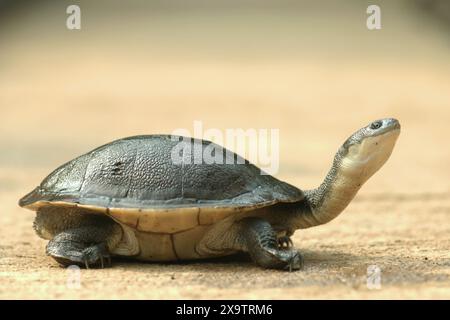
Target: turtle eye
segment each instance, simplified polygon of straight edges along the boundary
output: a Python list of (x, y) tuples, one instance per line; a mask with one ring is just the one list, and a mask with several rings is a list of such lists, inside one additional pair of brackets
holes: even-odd
[(379, 129), (382, 125), (381, 121), (377, 121), (373, 122), (370, 126), (370, 128), (374, 130)]

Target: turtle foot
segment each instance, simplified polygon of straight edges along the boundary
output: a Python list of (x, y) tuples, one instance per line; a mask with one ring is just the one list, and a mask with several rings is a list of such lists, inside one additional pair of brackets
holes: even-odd
[(94, 267), (104, 268), (107, 266), (111, 266), (111, 257), (105, 243), (101, 243), (92, 245), (74, 241), (58, 241), (59, 239), (55, 238), (50, 240), (46, 249), (47, 254), (54, 258), (61, 266), (77, 265), (81, 267), (85, 267), (87, 269)]
[(303, 257), (297, 250), (288, 248), (293, 245), (291, 239), (287, 236), (277, 238), (276, 234), (272, 228), (270, 223), (260, 218), (249, 217), (241, 221), (240, 230), (243, 237), (243, 242), (245, 250), (249, 253), (253, 260), (260, 266), (264, 268), (285, 270), (292, 271), (301, 269), (303, 266)]
[(47, 253), (51, 256), (61, 265), (65, 267), (71, 265), (77, 265), (81, 267), (85, 267), (87, 269), (94, 267), (98, 268), (103, 268), (111, 266), (111, 257), (109, 253), (106, 248), (106, 244), (97, 244), (85, 248), (80, 251), (73, 251), (55, 252), (51, 247), (47, 249)]
[(304, 260), (303, 256), (300, 252), (293, 250), (290, 252), (292, 253), (285, 267), (284, 266), (284, 270), (287, 270), (291, 272), (297, 270), (303, 269), (304, 265)]

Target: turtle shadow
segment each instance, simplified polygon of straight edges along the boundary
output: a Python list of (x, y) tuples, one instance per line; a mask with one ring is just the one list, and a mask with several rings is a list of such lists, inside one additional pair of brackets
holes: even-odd
[[(264, 270), (255, 264), (247, 253), (237, 253), (232, 255), (221, 257), (207, 258), (198, 260), (187, 260), (164, 262), (139, 261), (124, 257), (114, 257), (114, 263), (124, 267), (128, 266), (132, 268), (140, 269), (167, 268), (167, 271), (179, 270), (180, 268), (188, 270), (194, 269), (199, 272), (215, 270), (220, 271), (226, 271), (235, 272), (237, 268), (244, 268), (260, 270)], [(350, 265), (356, 261), (360, 261), (365, 266), (370, 257), (364, 256), (356, 255), (339, 251), (323, 251), (301, 250), (305, 260), (305, 269), (325, 268), (330, 266), (337, 267), (344, 267)]]
[(340, 251), (334, 250), (312, 251), (314, 250), (303, 250), (302, 252), (304, 255), (305, 263), (311, 266), (321, 266), (325, 264), (328, 264), (341, 267), (346, 266), (357, 261), (364, 263), (364, 261), (370, 260), (369, 256), (362, 254), (358, 254), (360, 255)]
[(190, 259), (174, 261), (164, 262), (140, 261), (132, 258), (122, 257), (114, 257), (113, 264), (115, 263), (123, 266), (130, 265), (131, 267), (136, 266), (148, 268), (152, 268), (156, 266), (161, 267), (165, 267), (169, 268), (174, 267), (185, 267), (190, 268), (194, 266), (197, 271), (203, 268), (207, 269), (211, 269), (212, 266), (219, 267), (221, 266), (225, 268), (228, 267), (233, 267), (245, 265), (250, 265), (254, 264), (249, 255), (244, 253), (238, 253), (232, 255), (220, 257), (207, 258), (203, 259)]

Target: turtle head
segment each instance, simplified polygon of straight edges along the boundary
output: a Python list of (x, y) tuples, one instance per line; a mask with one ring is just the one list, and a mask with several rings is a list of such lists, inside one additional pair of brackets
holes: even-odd
[(376, 172), (387, 160), (391, 154), (397, 139), (400, 133), (400, 124), (398, 120), (391, 118), (387, 118), (374, 121), (357, 131), (347, 139), (338, 152), (337, 157), (340, 163), (339, 168), (345, 172), (358, 174), (362, 178), (366, 180)]
[(303, 228), (325, 223), (337, 217), (346, 207), (354, 197), (363, 184), (376, 172), (380, 169), (390, 156), (400, 132), (400, 125), (397, 119), (387, 118), (385, 119), (377, 120), (360, 129), (350, 136), (339, 149), (335, 156), (332, 167), (323, 182), (318, 188), (306, 191), (306, 195), (310, 208), (307, 214), (303, 214), (297, 222), (298, 228)]

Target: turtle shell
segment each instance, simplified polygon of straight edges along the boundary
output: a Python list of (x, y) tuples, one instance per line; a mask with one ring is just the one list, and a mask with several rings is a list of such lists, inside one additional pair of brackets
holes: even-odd
[(267, 206), (282, 202), (298, 202), (305, 196), (301, 190), (264, 173), (258, 168), (234, 153), (210, 141), (167, 135), (146, 135), (120, 139), (95, 149), (59, 167), (43, 180), (39, 186), (20, 200), (19, 205), (35, 211), (44, 206), (78, 207), (90, 212), (107, 214), (122, 223), (139, 230), (156, 232), (173, 233), (200, 225), (208, 225), (236, 213)]

